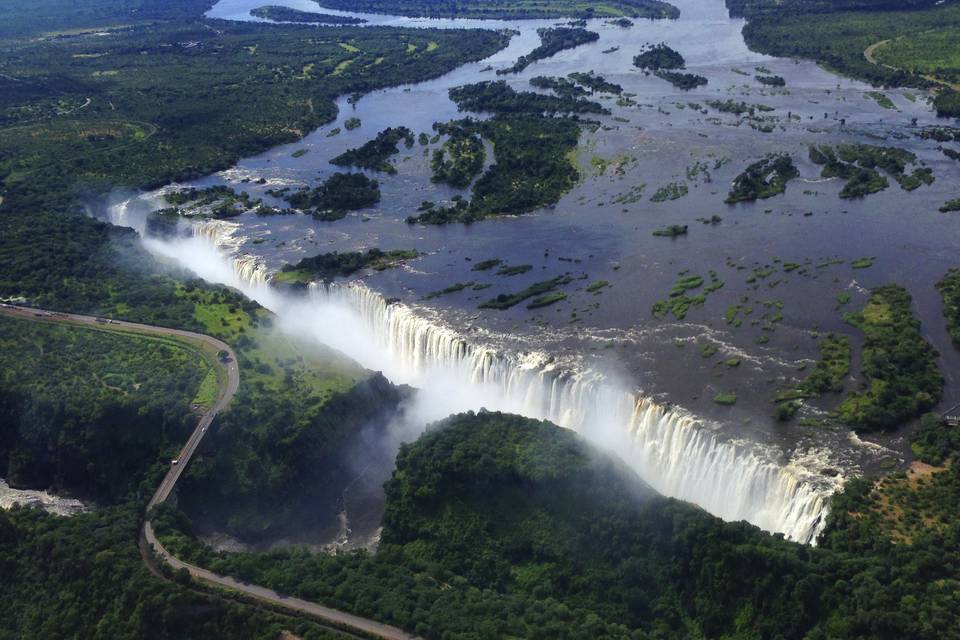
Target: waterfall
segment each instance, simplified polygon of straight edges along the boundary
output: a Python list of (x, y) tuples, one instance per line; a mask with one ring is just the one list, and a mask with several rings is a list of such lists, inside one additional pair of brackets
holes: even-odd
[[(192, 238), (169, 240), (146, 239), (148, 249), (178, 260), (208, 280), (234, 286), (276, 313), (281, 327), (317, 338), (370, 368), (381, 369), (392, 381), (417, 385), (438, 399), (426, 419), (437, 419), (452, 412), (483, 407), (548, 420), (577, 432), (621, 456), (645, 481), (662, 494), (691, 502), (728, 521), (743, 520), (802, 543), (812, 543), (823, 527), (831, 495), (842, 485), (842, 476), (821, 473), (827, 464), (823, 451), (806, 451), (787, 455), (777, 447), (727, 437), (714, 426), (676, 407), (667, 408), (597, 371), (562, 363), (542, 352), (512, 353), (483, 342), (482, 335), (469, 340), (429, 311), (390, 301), (362, 284), (311, 284), (306, 297), (283, 295), (268, 284), (268, 268), (260, 258), (241, 253), (241, 226), (230, 221), (194, 220)], [(111, 221), (136, 228), (126, 205), (110, 208)]]
[(813, 451), (786, 461), (781, 451), (755, 443), (727, 440), (701, 421), (679, 409), (667, 409), (638, 393), (630, 392), (597, 372), (565, 370), (543, 354), (510, 355), (486, 346), (472, 344), (455, 331), (417, 313), (409, 306), (391, 302), (362, 284), (341, 285), (312, 284), (311, 297), (319, 304), (333, 302), (354, 308), (380, 347), (399, 365), (404, 377), (415, 381), (432, 372), (456, 378), (464, 385), (480, 385), (497, 389), (499, 405), (486, 407), (551, 421), (601, 443), (616, 446), (618, 454), (631, 464), (641, 477), (662, 494), (692, 502), (728, 521), (746, 520), (762, 528), (804, 543), (812, 542), (823, 526), (830, 496), (843, 480), (820, 473), (820, 457)]
[(265, 284), (269, 276), (269, 271), (261, 258), (247, 254), (237, 254), (239, 248), (245, 240), (240, 233), (242, 227), (237, 223), (221, 220), (205, 219), (196, 221), (192, 225), (194, 235), (207, 239), (221, 252), (233, 255), (232, 262), (235, 275), (241, 284), (247, 284), (257, 286)]

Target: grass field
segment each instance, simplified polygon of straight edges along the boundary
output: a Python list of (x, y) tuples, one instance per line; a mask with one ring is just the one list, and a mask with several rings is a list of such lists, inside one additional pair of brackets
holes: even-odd
[(960, 28), (945, 28), (893, 39), (875, 50), (874, 54), (878, 62), (917, 73), (930, 74), (949, 80), (956, 79), (960, 73)]
[[(194, 302), (195, 316), (204, 328), (204, 332), (217, 337), (234, 346), (240, 359), (242, 380), (241, 389), (254, 388), (259, 392), (276, 393), (293, 390), (303, 398), (320, 404), (340, 393), (348, 391), (358, 382), (368, 377), (364, 370), (341, 354), (319, 344), (296, 342), (284, 333), (272, 327), (272, 314), (265, 309), (241, 304), (234, 298), (219, 291), (180, 286), (177, 294)], [(209, 394), (209, 381), (205, 379), (197, 394), (198, 404)]]

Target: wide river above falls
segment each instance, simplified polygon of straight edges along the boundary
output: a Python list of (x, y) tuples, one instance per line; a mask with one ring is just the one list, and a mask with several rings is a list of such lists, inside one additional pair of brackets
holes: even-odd
[[(702, 426), (743, 447), (755, 446), (776, 451), (771, 459), (825, 478), (818, 492), (828, 496), (842, 476), (868, 469), (883, 459), (904, 460), (902, 435), (866, 444), (846, 430), (778, 424), (773, 418), (772, 396), (806, 374), (817, 355), (817, 335), (834, 330), (852, 333), (841, 315), (862, 305), (869, 287), (898, 281), (910, 290), (928, 338), (940, 352), (947, 381), (945, 406), (960, 400), (953, 376), (959, 359), (947, 336), (934, 283), (956, 262), (958, 217), (936, 211), (954, 192), (955, 165), (933, 142), (914, 135), (921, 129), (938, 123), (925, 94), (898, 90), (884, 92), (894, 106), (886, 109), (865, 84), (834, 75), (811, 62), (772, 58), (750, 52), (741, 35), (743, 21), (729, 18), (722, 0), (679, 0), (681, 17), (674, 21), (643, 21), (625, 29), (598, 18), (587, 24), (601, 39), (532, 64), (522, 74), (494, 75), (539, 44), (536, 29), (563, 21), (437, 20), (336, 12), (391, 26), (512, 29), (519, 32), (504, 50), (431, 81), (374, 92), (352, 103), (342, 96), (337, 119), (296, 142), (241, 161), (235, 168), (190, 184), (226, 184), (277, 205), (267, 188), (313, 186), (337, 170), (328, 159), (365, 142), (390, 125), (433, 134), (432, 124), (463, 117), (446, 93), (453, 86), (502, 78), (517, 90), (531, 90), (529, 78), (592, 70), (636, 95), (626, 102), (600, 93), (593, 97), (611, 110), (596, 130), (584, 129), (576, 158), (584, 179), (554, 207), (525, 216), (495, 219), (468, 226), (421, 227), (404, 223), (423, 201), (443, 202), (462, 192), (430, 182), (429, 155), (438, 145), (405, 147), (394, 159), (397, 175), (374, 174), (383, 191), (380, 205), (328, 224), (305, 216), (258, 217), (251, 214), (225, 222), (199, 223), (197, 230), (243, 266), (242, 275), (253, 284), (284, 265), (321, 252), (366, 249), (416, 249), (426, 255), (403, 267), (363, 277), (371, 293), (402, 302), (403, 311), (485, 348), (512, 354), (515, 362), (598, 372), (621, 387), (701, 419)], [(911, 193), (896, 186), (861, 200), (839, 199), (840, 181), (823, 181), (808, 155), (808, 145), (858, 142), (910, 149), (937, 179)], [(731, 181), (748, 164), (772, 152), (790, 152), (801, 173), (781, 197), (732, 207), (723, 203)], [(645, 43), (665, 42), (685, 55), (688, 70), (710, 79), (705, 87), (685, 92), (634, 68), (631, 60)], [(569, 272), (568, 299), (543, 309), (477, 310), (479, 301)], [(724, 282), (682, 321), (653, 318), (650, 307), (667, 296), (682, 272)], [(660, 490), (694, 500), (723, 517), (742, 518), (801, 539), (817, 525), (777, 525), (785, 515), (753, 517), (743, 509), (724, 511), (692, 489), (653, 482)], [(717, 99), (768, 106), (766, 126), (706, 106)], [(221, 0), (208, 16), (245, 21), (262, 0)], [(471, 270), (474, 263), (493, 258), (534, 267), (528, 273), (508, 277)], [(114, 221), (157, 206), (157, 197), (149, 194), (114, 208)], [(387, 322), (378, 331), (406, 331), (396, 313), (369, 308), (368, 322)], [(669, 183), (685, 184), (687, 196), (653, 203), (652, 194)], [(677, 238), (653, 237), (653, 230), (672, 224), (690, 225), (688, 235)], [(427, 299), (426, 295), (459, 282), (491, 285)], [(785, 88), (769, 88), (753, 79), (759, 73), (784, 76)], [(269, 3), (325, 13), (309, 0), (273, 0)], [(712, 402), (717, 393), (737, 393), (737, 405), (728, 408)], [(730, 324), (724, 314), (739, 304), (741, 325)], [(344, 120), (359, 117), (363, 126), (347, 132)], [(345, 348), (365, 366), (388, 369)], [(708, 343), (718, 348), (717, 356), (705, 358), (701, 350)], [(589, 283), (608, 281), (600, 293), (586, 290)], [(871, 267), (855, 269), (851, 262), (870, 257)], [(719, 454), (703, 453), (713, 466), (721, 464)], [(810, 405), (802, 415), (815, 416), (819, 408)], [(717, 215), (718, 225), (697, 221)], [(670, 464), (683, 465), (683, 454)]]

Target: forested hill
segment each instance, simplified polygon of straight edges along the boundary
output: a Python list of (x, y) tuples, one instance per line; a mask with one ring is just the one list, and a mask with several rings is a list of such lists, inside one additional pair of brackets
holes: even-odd
[[(959, 474), (953, 469), (930, 476), (930, 482), (892, 479), (874, 490), (871, 481), (856, 482), (839, 499), (820, 549), (797, 544), (765, 533), (745, 523), (725, 523), (686, 503), (654, 496), (646, 485), (568, 430), (511, 415), (484, 412), (450, 417), (399, 453), (395, 475), (386, 486), (388, 500), (383, 537), (385, 550), (399, 545), (408, 556), (433, 563), (466, 578), (472, 586), (542, 603), (578, 620), (595, 615), (596, 637), (667, 638), (959, 638), (957, 611), (960, 528), (948, 496), (957, 490)], [(906, 522), (945, 522), (944, 527), (917, 524), (905, 534), (891, 533), (882, 502), (901, 509)], [(888, 535), (899, 536), (909, 544), (892, 544)]]

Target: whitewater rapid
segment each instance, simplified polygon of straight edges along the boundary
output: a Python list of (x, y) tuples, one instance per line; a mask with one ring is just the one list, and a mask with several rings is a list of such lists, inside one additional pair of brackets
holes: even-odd
[[(417, 308), (389, 300), (361, 283), (311, 284), (306, 295), (285, 295), (269, 284), (270, 271), (260, 257), (238, 253), (240, 225), (226, 221), (192, 220), (190, 236), (172, 239), (143, 238), (147, 248), (190, 269), (207, 280), (236, 287), (277, 314), (279, 326), (298, 335), (308, 335), (347, 354), (365, 367), (380, 370), (393, 381), (412, 385), (433, 396), (423, 421), (438, 419), (453, 412), (481, 408), (506, 411), (553, 422), (576, 431), (616, 453), (658, 492), (696, 504), (726, 521), (745, 521), (803, 543), (812, 543), (824, 525), (831, 495), (842, 485), (843, 475), (823, 473), (829, 465), (823, 451), (807, 450), (787, 455), (777, 447), (726, 437), (716, 427), (679, 408), (661, 406), (643, 394), (600, 372), (559, 362), (548, 354), (540, 352), (514, 353), (491, 345), (495, 341), (481, 337), (468, 339), (427, 308)], [(108, 208), (111, 222), (144, 232), (145, 198), (133, 198)]]

